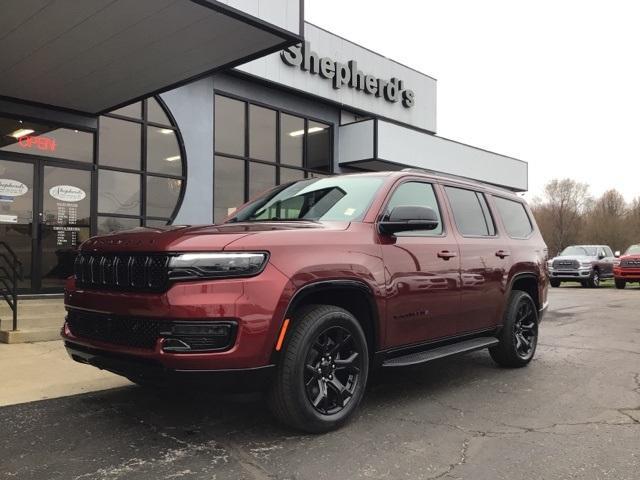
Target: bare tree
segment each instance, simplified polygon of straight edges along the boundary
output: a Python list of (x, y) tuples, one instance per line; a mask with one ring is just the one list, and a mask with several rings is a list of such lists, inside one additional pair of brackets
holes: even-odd
[(589, 189), (588, 185), (568, 178), (551, 180), (545, 187), (543, 198), (536, 201), (532, 208), (538, 224), (549, 249), (550, 254), (555, 255), (565, 247), (579, 241), (583, 222), (583, 216), (590, 202)]
[(629, 230), (626, 224), (627, 206), (624, 198), (616, 189), (612, 189), (605, 192), (596, 200), (591, 205), (585, 216), (584, 239), (590, 243), (603, 244), (609, 245), (615, 250), (624, 250), (630, 240)]

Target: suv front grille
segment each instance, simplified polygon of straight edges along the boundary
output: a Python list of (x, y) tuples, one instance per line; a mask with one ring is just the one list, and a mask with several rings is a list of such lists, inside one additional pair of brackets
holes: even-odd
[(640, 268), (640, 259), (625, 259), (621, 261), (620, 266), (624, 268)]
[(564, 260), (558, 259), (553, 261), (553, 268), (557, 270), (573, 270), (578, 269), (580, 265), (578, 261), (576, 260)]
[(74, 272), (76, 280), (78, 286), (97, 289), (152, 291), (162, 291), (166, 289), (168, 281), (168, 274), (167, 267), (170, 255), (162, 254), (92, 254), (80, 253), (76, 258), (74, 265)]

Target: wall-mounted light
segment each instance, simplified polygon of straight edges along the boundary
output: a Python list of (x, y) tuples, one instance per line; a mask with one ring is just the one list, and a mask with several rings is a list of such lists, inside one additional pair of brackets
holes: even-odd
[(35, 131), (32, 129), (21, 128), (16, 130), (10, 134), (8, 136), (12, 137), (16, 139), (20, 139), (20, 138), (31, 134)]
[(181, 157), (178, 155), (174, 156), (166, 157), (165, 160), (169, 162), (172, 162), (180, 160)]
[[(327, 127), (311, 127), (306, 131), (309, 133), (315, 133), (323, 130)], [(299, 130), (288, 133), (290, 136), (295, 137), (303, 135), (306, 132), (303, 130)]]

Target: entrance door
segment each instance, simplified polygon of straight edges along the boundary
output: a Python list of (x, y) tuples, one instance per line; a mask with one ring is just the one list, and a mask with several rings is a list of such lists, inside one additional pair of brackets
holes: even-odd
[(21, 290), (33, 292), (61, 291), (65, 280), (73, 271), (73, 262), (78, 245), (90, 236), (91, 214), (91, 166), (73, 167), (63, 162), (59, 163), (40, 159), (17, 161), (0, 159), (0, 240), (8, 243), (22, 262), (24, 279), (20, 284)]
[(41, 208), (39, 212), (39, 229), (37, 241), (38, 261), (39, 271), (36, 276), (40, 281), (39, 290), (60, 290), (64, 285), (65, 279), (73, 273), (73, 265), (78, 245), (90, 237), (91, 211), (91, 171), (72, 168), (45, 165), (41, 166)]

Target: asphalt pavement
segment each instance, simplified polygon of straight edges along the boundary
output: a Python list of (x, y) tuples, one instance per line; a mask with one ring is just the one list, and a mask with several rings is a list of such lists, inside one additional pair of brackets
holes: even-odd
[(640, 474), (640, 288), (594, 290), (570, 287), (551, 289), (551, 310), (542, 325), (537, 356), (528, 368), (513, 370), (498, 368), (485, 351), (383, 374), (370, 387), (357, 416), (340, 431), (318, 436), (302, 435), (278, 425), (271, 417), (259, 396), (230, 397), (198, 396), (185, 392), (166, 397), (132, 386), (3, 407), (0, 412), (0, 479), (225, 479), (471, 479), (475, 480), (592, 479), (638, 480)]

